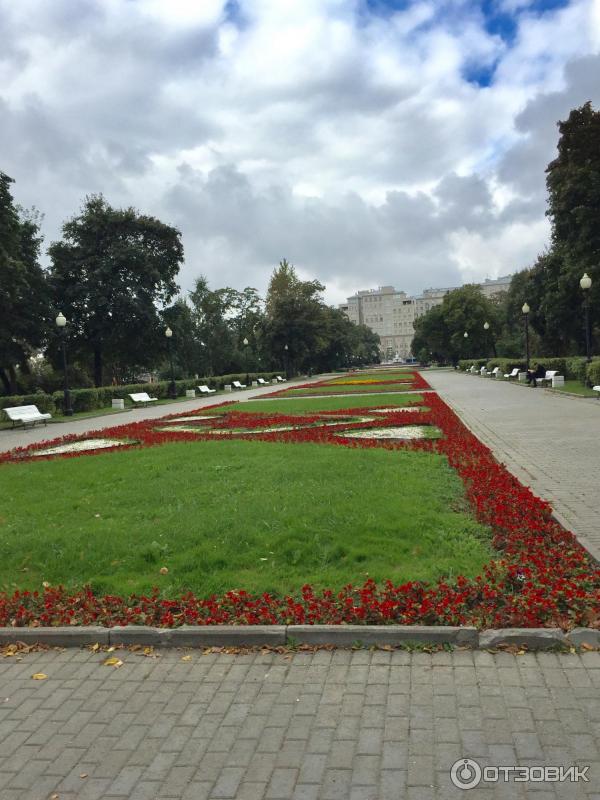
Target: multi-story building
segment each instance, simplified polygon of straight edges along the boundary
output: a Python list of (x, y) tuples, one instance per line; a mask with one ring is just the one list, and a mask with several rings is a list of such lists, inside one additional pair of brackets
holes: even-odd
[[(404, 291), (398, 291), (392, 286), (384, 286), (374, 290), (363, 290), (348, 298), (346, 303), (339, 306), (355, 324), (365, 324), (380, 336), (380, 349), (383, 357), (389, 360), (396, 358), (406, 359), (412, 356), (411, 346), (414, 335), (414, 321), (435, 306), (441, 304), (445, 295), (454, 288), (427, 289), (419, 296), (408, 296)], [(495, 279), (486, 279), (483, 283), (477, 284), (487, 298), (508, 290), (512, 276), (506, 276)]]

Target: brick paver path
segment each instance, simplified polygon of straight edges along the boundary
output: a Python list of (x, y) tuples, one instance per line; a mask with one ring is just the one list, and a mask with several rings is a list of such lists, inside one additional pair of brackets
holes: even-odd
[[(101, 665), (107, 654), (72, 650), (25, 654), (22, 661), (0, 658), (0, 797), (4, 800), (22, 800), (126, 798), (137, 800), (153, 798), (264, 800), (431, 800), (517, 798), (600, 798), (600, 654), (493, 654), (477, 651), (422, 653), (341, 650), (291, 654), (257, 653), (242, 655), (192, 653), (190, 661), (182, 661), (183, 651), (167, 650), (156, 659), (125, 651), (116, 653), (124, 663), (119, 669)], [(450, 785), (449, 768), (460, 757), (471, 757), (484, 765), (590, 765), (589, 784), (482, 785), (466, 794)], [(30, 678), (38, 671), (49, 675), (42, 683)]]
[(458, 374), (452, 371), (431, 371), (424, 374), (429, 383), (458, 414), (468, 426), (520, 480), (538, 495), (551, 503), (563, 525), (574, 532), (596, 558), (600, 559), (600, 403), (596, 398), (578, 398), (472, 375)]

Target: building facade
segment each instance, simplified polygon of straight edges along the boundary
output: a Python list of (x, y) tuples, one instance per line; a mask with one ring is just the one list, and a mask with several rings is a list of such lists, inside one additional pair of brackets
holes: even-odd
[[(364, 324), (380, 336), (380, 348), (383, 358), (387, 360), (411, 358), (414, 333), (414, 321), (435, 306), (441, 304), (445, 295), (457, 287), (424, 290), (422, 294), (417, 296), (409, 296), (404, 292), (398, 291), (392, 286), (383, 286), (378, 289), (359, 291), (338, 307), (356, 324)], [(512, 276), (505, 276), (497, 279), (486, 279), (483, 283), (477, 284), (485, 296), (489, 298), (508, 290)]]

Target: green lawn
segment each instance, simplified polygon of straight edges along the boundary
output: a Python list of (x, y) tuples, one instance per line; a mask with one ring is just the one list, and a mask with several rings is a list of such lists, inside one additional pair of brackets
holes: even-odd
[(593, 391), (591, 388), (584, 385), (578, 380), (565, 380), (564, 387), (554, 389), (554, 391), (565, 392), (576, 394), (587, 397), (597, 397), (598, 393)]
[(316, 395), (339, 394), (350, 395), (355, 393), (362, 394), (366, 394), (398, 392), (406, 392), (412, 390), (412, 385), (409, 381), (405, 383), (371, 384), (351, 385), (338, 385), (316, 386), (311, 388), (295, 389), (292, 388), (287, 390), (285, 396), (293, 397), (309, 395)]
[(226, 406), (222, 409), (208, 410), (206, 414), (232, 411), (291, 414), (304, 413), (313, 413), (324, 411), (342, 410), (354, 407), (358, 408), (403, 406), (424, 401), (421, 395), (396, 394), (390, 395), (382, 394), (371, 397), (367, 396), (354, 399), (342, 397), (273, 399), (269, 399), (241, 402)]
[[(199, 441), (73, 458), (5, 465), (0, 468), (3, 501), (0, 516), (0, 588), (39, 588), (43, 580), (73, 588), (89, 582), (97, 592), (147, 592), (155, 584), (168, 596), (190, 589), (202, 595), (237, 588), (258, 591), (284, 592), (299, 589), (304, 582), (336, 588), (349, 581), (362, 582), (368, 575), (377, 580), (434, 579), (439, 576), (474, 575), (491, 556), (489, 531), (467, 513), (461, 482), (442, 456), (413, 451), (240, 441)], [(162, 566), (168, 567), (168, 575), (158, 573)]]

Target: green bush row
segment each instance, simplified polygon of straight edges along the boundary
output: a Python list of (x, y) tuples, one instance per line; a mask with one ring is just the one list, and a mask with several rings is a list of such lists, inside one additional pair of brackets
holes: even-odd
[[(146, 383), (70, 390), (71, 405), (75, 413), (110, 407), (113, 399), (123, 399), (127, 404), (131, 404), (129, 393), (147, 392), (150, 396), (163, 399), (168, 397), (170, 382), (163, 381), (155, 383)], [(201, 384), (219, 390), (236, 380), (249, 386), (260, 377), (270, 381), (280, 372), (261, 372), (259, 373), (240, 373), (175, 381), (178, 396), (184, 395), (186, 390), (196, 388)], [(64, 413), (64, 392), (56, 392), (49, 394), (42, 392), (31, 394), (0, 397), (0, 409), (25, 405), (35, 405), (43, 413)]]
[[(545, 370), (557, 370), (559, 374), (564, 376), (566, 380), (578, 380), (582, 383), (590, 385), (600, 385), (600, 358), (594, 358), (589, 365), (584, 357), (560, 357), (555, 358), (547, 357), (530, 357), (530, 365), (540, 364)], [(490, 371), (497, 367), (505, 374), (510, 373), (515, 367), (525, 372), (525, 359), (494, 358), (490, 359), (463, 359), (458, 362), (459, 368), (464, 371), (469, 370), (473, 364), (478, 370), (485, 365)]]

